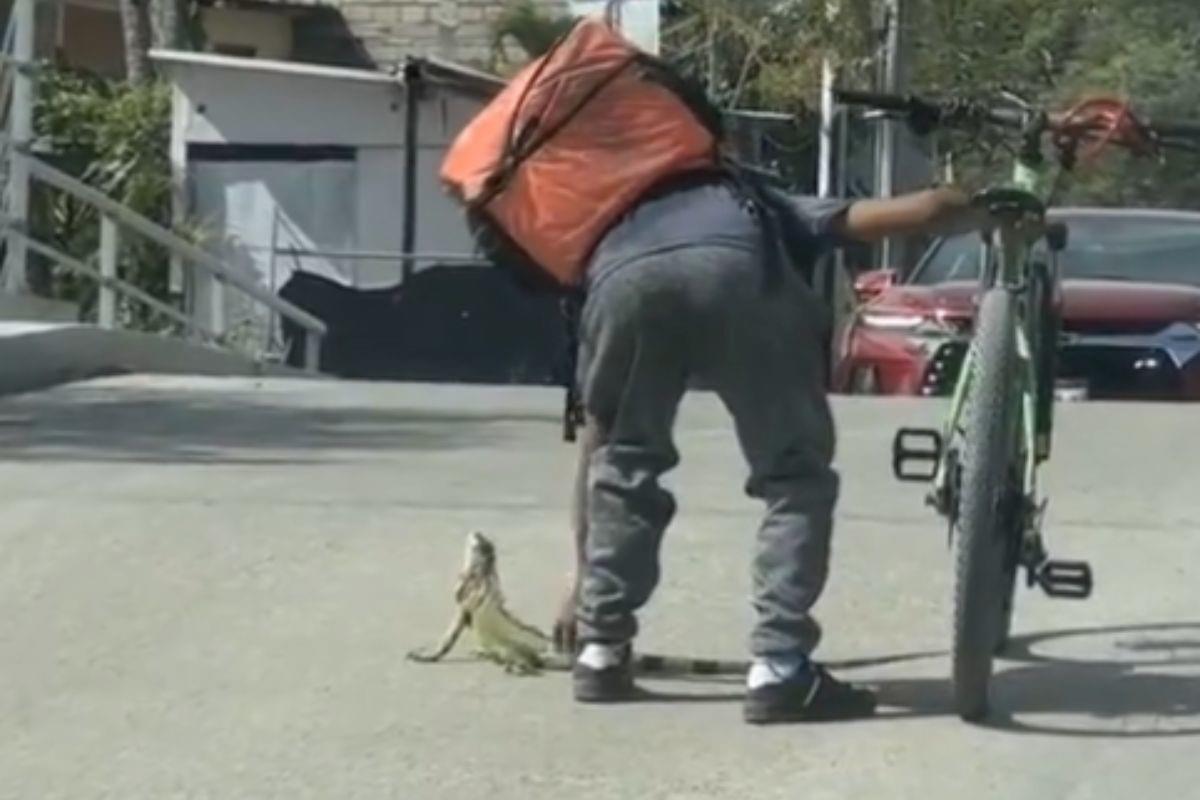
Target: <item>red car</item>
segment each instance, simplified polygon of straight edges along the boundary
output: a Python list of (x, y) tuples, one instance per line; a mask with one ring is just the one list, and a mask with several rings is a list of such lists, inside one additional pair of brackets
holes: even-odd
[[(1133, 209), (1055, 209), (1050, 217), (1068, 223), (1070, 240), (1060, 259), (1062, 282), (1062, 330), (1058, 382), (1083, 397), (1107, 399), (1200, 399), (1200, 213)], [(906, 280), (897, 283), (895, 272), (881, 269), (860, 275), (854, 286), (860, 302), (840, 339), (833, 378), (835, 392), (937, 396), (950, 393), (965, 351), (977, 292), (980, 244), (977, 234), (941, 239), (932, 245)]]

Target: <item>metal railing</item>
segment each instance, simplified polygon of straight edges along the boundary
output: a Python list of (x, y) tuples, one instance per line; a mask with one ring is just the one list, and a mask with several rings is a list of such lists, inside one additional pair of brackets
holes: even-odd
[[(10, 227), (10, 234), (22, 238), (27, 249), (54, 261), (70, 271), (94, 279), (100, 287), (99, 295), (98, 322), (101, 328), (116, 328), (116, 296), (118, 292), (126, 294), (180, 325), (189, 333), (209, 343), (220, 345), (225, 344), (223, 335), (204, 327), (176, 308), (158, 299), (136, 286), (116, 276), (116, 225), (109, 217), (102, 217), (101, 247), (102, 257), (99, 269), (40, 242), (21, 231)], [(9, 226), (11, 221), (6, 217), (0, 217), (0, 226)]]
[[(132, 232), (162, 247), (182, 263), (206, 273), (218, 287), (230, 286), (279, 315), (291, 320), (304, 331), (304, 368), (312, 373), (318, 371), (320, 344), (328, 329), (322, 321), (230, 267), (200, 247), (35, 156), (30, 149), (29, 121), (36, 65), (31, 59), (33, 8), (36, 0), (15, 0), (3, 38), (0, 59), (0, 116), (4, 121), (4, 132), (0, 137), (0, 160), (6, 170), (0, 226), (7, 243), (5, 286), (12, 292), (24, 285), (26, 252), (34, 252), (71, 272), (95, 280), (98, 285), (97, 323), (103, 328), (118, 327), (117, 298), (122, 295), (143, 304), (180, 326), (190, 336), (213, 345), (232, 347), (230, 335), (199, 323), (187, 314), (117, 276), (123, 234)], [(99, 216), (100, 240), (97, 268), (38, 240), (31, 234), (26, 218), (30, 184), (36, 180), (92, 207)]]
[(251, 279), (231, 269), (208, 252), (69, 175), (27, 153), (27, 147), (0, 135), (0, 145), (10, 148), (10, 157), (24, 159), (29, 177), (64, 192), (96, 209), (100, 216), (101, 234), (98, 270), (34, 239), (22, 224), (7, 215), (0, 219), (0, 226), (30, 250), (54, 261), (69, 270), (96, 279), (99, 283), (98, 324), (104, 328), (116, 327), (116, 294), (123, 293), (145, 304), (184, 326), (186, 330), (214, 344), (228, 346), (225, 335), (206, 328), (176, 309), (156, 299), (116, 276), (123, 229), (137, 233), (212, 276), (219, 284), (232, 286), (272, 311), (293, 321), (305, 331), (305, 370), (316, 372), (318, 367), (320, 341), (327, 331), (326, 325), (312, 314), (277, 296)]
[(475, 254), (440, 252), (423, 252), (409, 253), (390, 251), (326, 249), (299, 248), (292, 246), (281, 246), (270, 249), (271, 258), (278, 256), (289, 256), (295, 261), (302, 259), (322, 259), (334, 261), (388, 261), (422, 263), (452, 264), (456, 266), (472, 266), (483, 267), (492, 266), (493, 262)]

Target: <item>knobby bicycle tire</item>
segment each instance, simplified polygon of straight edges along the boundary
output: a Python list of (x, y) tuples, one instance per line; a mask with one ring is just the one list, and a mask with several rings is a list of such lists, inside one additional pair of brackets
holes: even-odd
[[(1048, 438), (1052, 427), (1054, 383), (1057, 369), (1057, 344), (1059, 324), (1054, 298), (1054, 287), (1047, 264), (1035, 261), (1030, 278), (1032, 284), (1030, 312), (1036, 314), (1030, 343), (1035, 364), (1036, 384), (1035, 400), (1036, 436)], [(1014, 513), (1005, 515), (1005, 524), (1011, 525), (1008, 551), (1005, 558), (1002, 594), (1004, 599), (994, 649), (997, 654), (1003, 653), (1009, 642), (1015, 605), (1016, 580), (1021, 558), (1021, 520), (1017, 509), (1007, 509)]]
[(982, 298), (971, 346), (975, 349), (974, 374), (967, 406), (959, 513), (955, 541), (955, 570), (953, 652), (953, 673), (956, 710), (964, 720), (980, 720), (987, 712), (993, 654), (997, 644), (1005, 601), (1005, 573), (1009, 487), (1017, 452), (1016, 437), (1019, 398), (1016, 393), (1018, 358), (1015, 339), (1016, 297), (1005, 289), (990, 289)]

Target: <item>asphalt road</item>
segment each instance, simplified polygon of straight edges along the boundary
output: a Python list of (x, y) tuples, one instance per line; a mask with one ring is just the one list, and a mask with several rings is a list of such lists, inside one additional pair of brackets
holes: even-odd
[[(573, 451), (559, 440), (557, 391), (133, 376), (0, 400), (0, 798), (567, 798), (1048, 798), (1195, 797), (1200, 782), (1200, 614), (1196, 603), (1200, 556), (1200, 409), (1183, 406), (1081, 404), (1062, 406), (1056, 455), (1046, 476), (1049, 542), (1061, 556), (1090, 558), (1099, 584), (1091, 601), (1075, 603), (1020, 593), (1015, 656), (998, 664), (995, 721), (968, 727), (950, 712), (948, 669), (950, 566), (943, 529), (921, 503), (921, 489), (891, 480), (887, 449), (895, 425), (936, 419), (939, 402), (838, 401), (842, 494), (831, 584), (818, 609), (828, 635), (819, 653), (846, 676), (876, 684), (885, 705), (878, 720), (755, 730), (740, 723), (740, 679), (652, 682), (658, 700), (620, 707), (575, 707), (561, 673), (519, 679), (463, 657), (432, 667), (405, 662), (403, 653), (438, 636), (451, 611), (450, 589), (467, 531), (480, 528), (496, 538), (511, 605), (531, 622), (548, 623), (568, 555), (567, 506)], [(680, 423), (681, 466), (668, 478), (681, 509), (664, 545), (664, 581), (644, 616), (644, 649), (740, 659), (749, 620), (747, 563), (760, 508), (742, 495), (743, 465), (720, 407), (707, 395), (688, 399)]]

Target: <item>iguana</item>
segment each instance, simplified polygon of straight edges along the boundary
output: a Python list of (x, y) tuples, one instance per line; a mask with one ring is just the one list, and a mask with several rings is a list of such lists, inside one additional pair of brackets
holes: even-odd
[[(507, 673), (530, 674), (543, 670), (569, 670), (572, 662), (571, 655), (554, 651), (551, 636), (520, 620), (507, 609), (499, 580), (495, 545), (483, 533), (473, 532), (468, 537), (464, 562), (454, 594), (457, 608), (449, 628), (435, 647), (410, 651), (408, 659), (420, 662), (436, 662), (451, 651), (465, 629), (470, 628), (478, 644), (476, 655), (504, 666)], [(745, 672), (750, 662), (695, 659), (635, 653), (633, 657), (634, 670), (639, 673), (709, 675)]]

